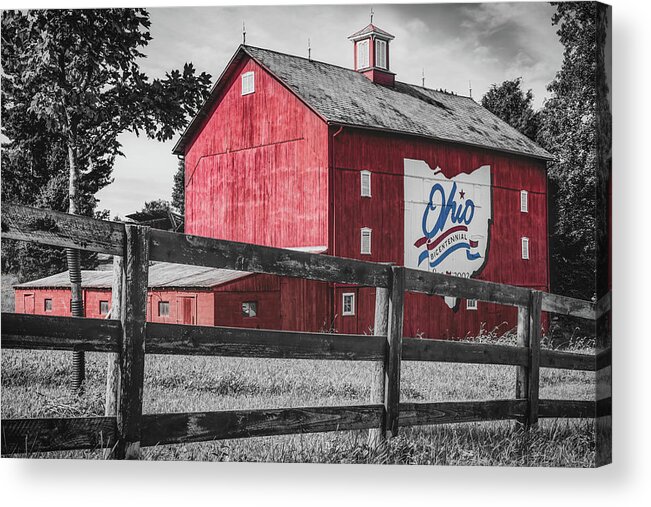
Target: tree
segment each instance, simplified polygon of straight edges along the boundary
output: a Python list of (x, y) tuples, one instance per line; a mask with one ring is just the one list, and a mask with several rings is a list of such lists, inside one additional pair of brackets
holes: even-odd
[(184, 215), (185, 203), (184, 204), (185, 190), (185, 175), (184, 170), (185, 164), (184, 159), (180, 158), (178, 164), (177, 170), (174, 176), (174, 180), (172, 194), (172, 206), (182, 215)]
[(607, 93), (603, 55), (606, 30), (605, 6), (592, 2), (553, 3), (557, 9), (551, 21), (560, 27), (557, 32), (565, 48), (562, 66), (548, 87), (551, 97), (545, 102), (542, 114), (539, 142), (556, 157), (549, 167), (551, 209), (553, 210), (551, 253), (552, 259), (552, 284), (554, 291), (588, 300), (596, 295), (597, 241), (598, 212), (597, 195), (599, 175), (608, 171), (603, 167), (608, 164), (609, 154), (604, 152), (610, 145), (610, 115), (604, 97)]
[(539, 114), (533, 110), (532, 104), (533, 100), (533, 94), (531, 88), (525, 92), (522, 89), (522, 78), (517, 78), (512, 80), (507, 80), (499, 85), (493, 84), (487, 93), (482, 97), (481, 104), (487, 109), (526, 136), (533, 140), (537, 137), (540, 121)]
[(164, 211), (168, 211), (173, 207), (169, 201), (162, 199), (157, 199), (159, 200), (146, 201), (141, 212), (151, 212)]
[[(117, 136), (124, 131), (140, 132), (160, 141), (169, 139), (187, 124), (188, 117), (197, 111), (207, 96), (210, 79), (209, 74), (196, 75), (192, 64), (185, 64), (183, 71), (175, 70), (166, 74), (164, 78), (151, 81), (139, 68), (138, 60), (145, 56), (141, 51), (151, 39), (149, 15), (145, 9), (89, 9), (85, 10), (58, 10), (4, 11), (2, 17), (3, 92), (6, 85), (12, 92), (8, 109), (19, 107), (64, 149), (67, 171), (67, 207), (70, 214), (82, 213), (89, 203), (83, 201), (83, 176), (100, 173), (109, 178), (115, 156), (121, 154)], [(67, 260), (71, 283), (73, 316), (83, 316), (79, 250), (67, 249)], [(83, 355), (75, 354), (76, 372), (83, 372)], [(83, 379), (77, 376), (73, 381), (77, 388)]]

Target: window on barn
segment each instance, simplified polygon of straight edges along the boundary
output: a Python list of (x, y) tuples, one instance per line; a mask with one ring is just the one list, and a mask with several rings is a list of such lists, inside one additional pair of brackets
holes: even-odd
[(369, 67), (369, 39), (357, 42), (357, 69), (363, 69)]
[(385, 69), (387, 68), (387, 64), (386, 51), (387, 45), (386, 41), (377, 39), (375, 42), (376, 58), (376, 66)]
[(524, 213), (528, 213), (528, 193), (525, 189), (520, 192), (520, 211)]
[(371, 197), (371, 172), (363, 170), (365, 171), (361, 171), (361, 197)]
[(371, 240), (372, 230), (369, 228), (361, 228), (361, 254), (365, 254), (370, 255), (371, 253)]
[(478, 308), (478, 304), (476, 299), (468, 299), (467, 302), (466, 306), (467, 310), (477, 310)]
[(254, 72), (249, 72), (243, 73), (241, 78), (242, 80), (242, 93), (241, 91), (242, 96), (254, 93), (255, 89), (254, 76)]
[(158, 304), (158, 316), (169, 316), (170, 309), (170, 305), (169, 301), (159, 301)]
[(242, 305), (242, 316), (245, 317), (256, 317), (257, 315), (257, 302), (255, 301), (249, 301), (247, 302), (243, 302)]
[(521, 239), (522, 259), (528, 260), (529, 258), (529, 238), (525, 237), (522, 237)]
[(103, 301), (99, 301), (99, 311), (100, 315), (107, 315), (109, 311), (109, 302), (107, 301), (101, 300)]
[(46, 299), (44, 299), (44, 311), (47, 312), (51, 312), (52, 310), (52, 299), (48, 298)]
[(342, 308), (342, 312), (343, 316), (351, 316), (355, 315), (355, 293), (344, 293), (343, 295)]

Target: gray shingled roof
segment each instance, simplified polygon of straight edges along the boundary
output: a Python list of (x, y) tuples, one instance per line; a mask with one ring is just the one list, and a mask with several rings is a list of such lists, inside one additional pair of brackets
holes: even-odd
[(470, 98), (396, 81), (394, 88), (378, 85), (356, 71), (333, 65), (273, 51), (249, 46), (242, 46), (243, 50), (283, 82), (311, 107), (329, 122), (373, 129), (385, 130), (471, 145), (547, 159), (553, 158), (548, 152)]
[[(149, 267), (149, 288), (211, 288), (253, 274), (249, 272), (160, 262), (154, 262)], [(70, 288), (70, 281), (68, 271), (24, 283), (14, 285), (13, 288)], [(82, 287), (108, 289), (112, 288), (112, 271), (98, 270), (82, 270)], [(322, 253), (326, 251), (326, 246), (313, 246), (309, 247), (293, 247), (287, 249), (298, 251), (314, 253)]]
[[(210, 288), (247, 276), (252, 273), (239, 271), (174, 264), (161, 262), (152, 264), (149, 269), (149, 288), (185, 288)], [(71, 285), (67, 271), (50, 276), (13, 286), (15, 288), (67, 288)], [(112, 271), (104, 271), (82, 270), (82, 288), (89, 288), (110, 289), (112, 285)]]

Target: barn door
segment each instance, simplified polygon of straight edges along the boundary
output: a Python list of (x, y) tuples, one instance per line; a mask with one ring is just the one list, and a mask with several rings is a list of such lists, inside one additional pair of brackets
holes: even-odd
[(178, 298), (178, 307), (177, 320), (182, 324), (187, 324), (192, 325), (196, 324), (196, 300), (194, 296), (188, 297), (182, 296)]
[(35, 298), (34, 294), (25, 294), (24, 297), (24, 313), (29, 314), (34, 314), (35, 312)]

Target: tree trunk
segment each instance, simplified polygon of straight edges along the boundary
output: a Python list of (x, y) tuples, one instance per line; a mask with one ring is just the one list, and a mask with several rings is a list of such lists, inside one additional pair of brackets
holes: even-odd
[[(84, 317), (84, 310), (83, 295), (81, 281), (80, 251), (73, 248), (66, 248), (67, 261), (71, 286), (71, 313), (73, 317)], [(77, 200), (78, 196), (78, 172), (77, 153), (74, 138), (69, 135), (68, 142), (69, 174), (69, 214), (78, 214)], [(78, 392), (83, 392), (83, 384), (85, 377), (85, 355), (83, 351), (73, 351), (73, 368), (72, 385), (74, 390)]]

